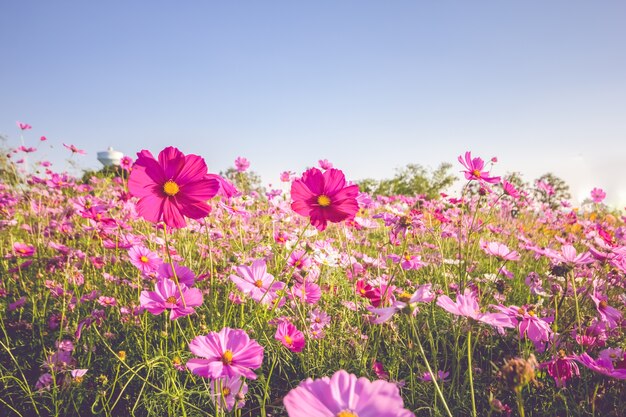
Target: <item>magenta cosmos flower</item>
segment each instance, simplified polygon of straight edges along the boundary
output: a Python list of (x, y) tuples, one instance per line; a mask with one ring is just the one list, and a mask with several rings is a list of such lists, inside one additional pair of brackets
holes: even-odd
[(137, 210), (139, 214), (147, 220), (154, 223), (164, 221), (167, 226), (174, 228), (182, 228), (186, 226), (185, 218), (200, 219), (204, 217), (210, 212), (211, 208), (206, 202), (216, 194), (220, 186), (217, 180), (207, 177), (207, 165), (201, 157), (196, 155), (185, 155), (175, 147), (168, 147), (159, 152), (158, 161), (147, 149), (139, 152), (128, 181), (128, 189), (132, 195), (138, 197)]
[(305, 339), (303, 333), (296, 328), (292, 323), (287, 322), (283, 322), (279, 324), (275, 335), (275, 339), (279, 341), (292, 352), (300, 352), (304, 349), (305, 343)]
[(333, 376), (314, 380), (309, 378), (287, 394), (283, 401), (289, 417), (414, 417), (414, 414), (405, 408), (396, 384), (381, 380), (372, 382), (365, 378), (359, 378), (340, 369)]
[(472, 158), (471, 156), (471, 152), (465, 152), (464, 158), (461, 156), (458, 157), (458, 161), (467, 169), (463, 171), (466, 179), (471, 180), (476, 180), (494, 184), (500, 182), (500, 177), (490, 177), (488, 171), (483, 171), (484, 167), (484, 162), (480, 157)]
[(251, 379), (256, 379), (257, 375), (252, 371), (262, 365), (264, 350), (256, 341), (250, 339), (246, 332), (240, 329), (223, 328), (219, 333), (211, 332), (205, 336), (196, 336), (189, 345), (190, 351), (201, 358), (190, 359), (185, 366), (195, 374), (203, 377), (215, 379), (225, 377), (234, 377), (241, 376)]
[(159, 281), (155, 285), (155, 291), (142, 291), (140, 295), (140, 305), (154, 315), (158, 315), (166, 310), (170, 310), (170, 319), (172, 320), (194, 313), (194, 308), (202, 304), (203, 300), (202, 292), (198, 289), (194, 288), (188, 288), (183, 284), (177, 284), (169, 279), (164, 279)]
[(358, 185), (346, 186), (345, 176), (341, 170), (331, 168), (322, 173), (318, 168), (311, 168), (304, 173), (301, 179), (294, 180), (291, 187), (291, 196), (293, 200), (291, 206), (294, 211), (303, 216), (310, 217), (311, 224), (321, 231), (325, 229), (329, 221), (334, 223), (353, 218), (359, 210), (357, 199), (358, 193)]

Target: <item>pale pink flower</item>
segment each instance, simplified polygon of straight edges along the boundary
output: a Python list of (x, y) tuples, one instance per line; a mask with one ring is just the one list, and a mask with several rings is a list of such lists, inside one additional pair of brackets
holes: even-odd
[(16, 123), (20, 130), (28, 130), (32, 129), (32, 126), (26, 123), (21, 122), (17, 121)]
[(331, 377), (325, 377), (314, 380), (309, 378), (287, 394), (283, 401), (289, 417), (414, 417), (413, 413), (404, 408), (404, 404), (397, 385), (380, 379), (372, 382), (365, 378), (359, 378), (340, 369)]
[(481, 239), (480, 244), (481, 249), (487, 254), (495, 256), (503, 260), (510, 261), (515, 261), (520, 259), (520, 254), (516, 251), (510, 250), (507, 246), (501, 243), (497, 242), (486, 242)]
[(502, 328), (506, 327), (510, 328), (515, 327), (515, 324), (507, 314), (501, 313), (481, 313), (479, 305), (475, 294), (470, 289), (466, 288), (463, 295), (457, 294), (455, 303), (446, 295), (439, 296), (437, 300), (437, 305), (449, 312), (456, 315), (463, 316), (489, 324), (495, 327)]
[(142, 273), (147, 274), (151, 273), (156, 271), (163, 262), (159, 256), (155, 253), (151, 251), (143, 246), (135, 245), (129, 249), (128, 254), (130, 258), (130, 262), (139, 269)]
[(267, 272), (265, 260), (260, 259), (253, 262), (251, 267), (244, 265), (234, 268), (238, 275), (230, 275), (230, 279), (236, 284), (239, 290), (256, 301), (265, 304), (271, 304), (278, 296), (276, 292), (284, 288), (285, 284), (275, 280), (273, 276)]

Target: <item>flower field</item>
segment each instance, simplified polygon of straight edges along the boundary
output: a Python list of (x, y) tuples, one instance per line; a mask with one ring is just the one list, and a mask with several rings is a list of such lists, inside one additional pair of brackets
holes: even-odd
[[(299, 174), (282, 173), (285, 190), (249, 191), (209, 171), (203, 159), (169, 146), (155, 155), (144, 149), (109, 177), (76, 178), (49, 170), (18, 176), (11, 161), (0, 178), (0, 416), (252, 416), (329, 417), (456, 416), (621, 416), (625, 405), (626, 351), (623, 314), (626, 307), (626, 219), (602, 204), (602, 190), (594, 190), (592, 202), (577, 210), (562, 202), (544, 201), (498, 176), (494, 167), (468, 152), (457, 159), (466, 185), (461, 194), (437, 198), (369, 195), (358, 190), (349, 175), (326, 161)], [(239, 157), (235, 169), (244, 177), (249, 163)]]

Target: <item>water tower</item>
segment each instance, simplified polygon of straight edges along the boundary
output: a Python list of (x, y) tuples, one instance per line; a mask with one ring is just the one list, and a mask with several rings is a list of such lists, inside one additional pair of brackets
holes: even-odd
[(122, 152), (114, 150), (111, 146), (106, 151), (102, 151), (97, 153), (97, 158), (105, 167), (110, 166), (119, 166), (124, 155)]

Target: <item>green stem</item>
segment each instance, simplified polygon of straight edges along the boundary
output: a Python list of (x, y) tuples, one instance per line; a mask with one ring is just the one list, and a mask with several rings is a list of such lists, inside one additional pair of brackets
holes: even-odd
[(467, 354), (468, 362), (468, 367), (471, 396), (472, 407), (473, 417), (477, 417), (477, 413), (475, 399), (475, 395), (473, 379), (472, 357), (471, 334), (472, 336), (471, 330), (468, 334), (468, 340), (467, 338), (468, 347), (468, 356)]

